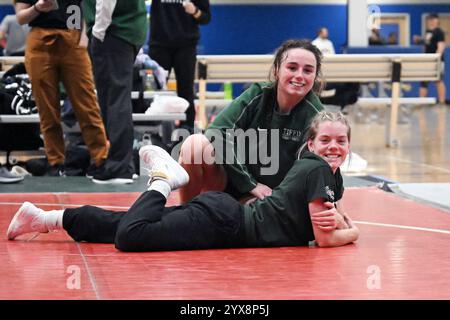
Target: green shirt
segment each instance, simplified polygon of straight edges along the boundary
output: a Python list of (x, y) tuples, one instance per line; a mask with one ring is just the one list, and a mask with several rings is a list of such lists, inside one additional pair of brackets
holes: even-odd
[(334, 175), (329, 164), (320, 157), (306, 150), (300, 160), (297, 159), (281, 184), (273, 190), (272, 195), (244, 206), (245, 226), (246, 238), (249, 246), (289, 246), (308, 245), (308, 242), (314, 240), (314, 235), (309, 212), (309, 203), (320, 198), (333, 203), (342, 198), (344, 190), (342, 177), (339, 168)]
[[(279, 185), (293, 164), (298, 150), (303, 143), (305, 133), (312, 119), (323, 107), (317, 96), (312, 91), (296, 106), (292, 109), (289, 115), (279, 114), (276, 96), (276, 91), (270, 83), (255, 83), (220, 113), (208, 128), (205, 134), (213, 143), (216, 153), (216, 158), (224, 167), (227, 173), (228, 183), (242, 195), (254, 189), (258, 181), (272, 188)], [(237, 132), (238, 128), (248, 132), (254, 131), (258, 137), (258, 142), (249, 144), (245, 151), (240, 153), (237, 141), (230, 132)], [(257, 160), (249, 155), (258, 155)], [(267, 157), (260, 156), (262, 150)], [(269, 150), (273, 150), (272, 154)]]
[[(117, 0), (117, 2), (113, 12), (111, 25), (108, 27), (107, 32), (133, 45), (140, 47), (143, 45), (146, 39), (148, 28), (147, 10), (144, 0)], [(96, 0), (83, 0), (83, 12), (87, 26), (87, 33), (90, 37), (95, 21), (95, 14)]]

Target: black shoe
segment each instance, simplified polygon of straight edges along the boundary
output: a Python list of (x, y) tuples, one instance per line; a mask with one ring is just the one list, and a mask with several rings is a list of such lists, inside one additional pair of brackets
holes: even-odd
[(55, 164), (57, 165), (50, 165), (48, 166), (46, 176), (65, 177), (65, 170), (64, 165), (60, 164)]
[(102, 172), (97, 172), (93, 177), (92, 181), (95, 183), (100, 184), (129, 184), (133, 183), (133, 179), (132, 174), (128, 174), (114, 175), (109, 172), (105, 170), (100, 171)]
[(103, 166), (96, 166), (95, 164), (91, 164), (88, 168), (86, 172), (86, 177), (90, 179), (93, 179), (94, 176), (98, 174), (103, 170)]

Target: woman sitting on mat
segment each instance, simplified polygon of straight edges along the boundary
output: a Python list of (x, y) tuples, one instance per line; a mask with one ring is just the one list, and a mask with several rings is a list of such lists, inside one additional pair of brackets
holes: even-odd
[[(187, 202), (204, 191), (225, 191), (237, 199), (244, 199), (250, 196), (260, 199), (270, 195), (275, 187), (279, 185), (296, 160), (296, 154), (304, 139), (304, 135), (312, 119), (323, 107), (316, 93), (321, 89), (321, 62), (322, 56), (319, 49), (306, 40), (287, 40), (278, 49), (274, 56), (270, 74), (270, 82), (260, 82), (252, 85), (221, 112), (209, 126), (204, 134), (192, 134), (182, 143), (179, 161), (191, 178), (189, 182), (179, 190), (182, 204)], [(265, 151), (265, 144), (254, 143), (249, 150), (239, 152), (240, 143), (233, 143), (234, 138), (238, 139), (250, 131), (259, 136), (266, 134), (268, 140), (278, 144), (278, 148), (270, 152), (269, 164), (259, 155)]]
[[(350, 243), (358, 239), (359, 231), (340, 204), (344, 189), (339, 167), (344, 161), (349, 152), (350, 130), (348, 122), (342, 114), (321, 111), (313, 120), (307, 135), (306, 147), (299, 152), (299, 156), (281, 184), (273, 190), (272, 195), (244, 206), (225, 192), (205, 192), (183, 206), (164, 207), (170, 192), (186, 184), (190, 178), (187, 173), (165, 150), (152, 145), (141, 148), (140, 156), (150, 171), (149, 187), (131, 207), (127, 212), (114, 212), (91, 206), (84, 206), (73, 209), (45, 211), (26, 201), (14, 216), (6, 236), (11, 240), (22, 234), (33, 232), (45, 233), (57, 229), (64, 229), (76, 241), (104, 243), (114, 243), (116, 248), (122, 251), (158, 251), (249, 247), (300, 246), (315, 240), (318, 245), (333, 247)], [(327, 202), (335, 203), (337, 210), (325, 211)]]

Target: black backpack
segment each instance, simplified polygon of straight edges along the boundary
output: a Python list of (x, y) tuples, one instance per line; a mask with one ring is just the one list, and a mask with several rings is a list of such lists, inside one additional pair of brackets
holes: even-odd
[[(0, 114), (19, 115), (25, 115), (37, 113), (37, 108), (32, 98), (31, 85), (23, 63), (14, 66), (3, 75), (0, 84)], [(0, 150), (6, 151), (19, 150), (36, 150), (43, 146), (43, 142), (40, 136), (39, 124), (27, 123), (0, 123)]]

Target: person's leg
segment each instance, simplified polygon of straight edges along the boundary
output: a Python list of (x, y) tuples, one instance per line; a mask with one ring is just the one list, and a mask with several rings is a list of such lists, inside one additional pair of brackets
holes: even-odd
[[(107, 105), (100, 105), (103, 114), (107, 114), (105, 124), (110, 144), (109, 154), (104, 166), (103, 171), (94, 177), (93, 181), (99, 183), (133, 183), (132, 176), (134, 169), (131, 167), (132, 163), (133, 130), (131, 97), (132, 85), (133, 66), (136, 54), (134, 46), (118, 38), (107, 34), (103, 42), (93, 38), (91, 45), (91, 51), (98, 95), (104, 94), (107, 95)], [(108, 76), (107, 80), (101, 83), (97, 81), (99, 77), (99, 72), (108, 72)], [(97, 69), (97, 62), (99, 66), (106, 62), (106, 68)], [(99, 100), (101, 104), (104, 100)]]
[(46, 233), (53, 230), (66, 230), (71, 237), (76, 241), (86, 241), (100, 243), (113, 243), (119, 221), (126, 212), (117, 212), (104, 210), (100, 208), (92, 206), (84, 206), (73, 209), (57, 210), (45, 211), (35, 206), (31, 203), (25, 202), (16, 213), (11, 222), (7, 232), (8, 239), (12, 240), (21, 235), (34, 232), (42, 233)]
[(58, 32), (52, 29), (33, 28), (29, 34), (27, 41), (27, 46), (25, 60), (25, 65), (32, 84), (33, 96), (37, 106), (40, 118), (40, 129), (43, 137), (47, 159), (50, 165), (63, 165), (65, 160), (65, 151), (63, 133), (61, 125), (59, 86), (59, 77), (58, 64), (60, 59), (58, 49)]
[(441, 104), (445, 104), (446, 102), (446, 90), (445, 83), (441, 80), (436, 82), (436, 86), (438, 98), (438, 102)]
[(149, 235), (154, 233), (151, 229), (156, 227), (154, 223), (158, 223), (166, 211), (165, 206), (168, 197), (171, 191), (177, 189), (189, 181), (189, 177), (186, 171), (164, 150), (158, 146), (150, 145), (142, 147), (139, 151), (139, 155), (144, 165), (144, 169), (147, 170), (150, 177), (148, 190), (135, 202), (124, 217), (119, 226), (115, 242), (117, 248), (123, 251), (145, 251), (149, 250), (148, 244), (150, 241)]
[(215, 165), (214, 148), (206, 136), (199, 134), (195, 134), (188, 137), (182, 144), (180, 153), (179, 162), (188, 173), (190, 177), (190, 180), (188, 184), (180, 189), (180, 199), (182, 203), (185, 203), (197, 196), (203, 191), (222, 191), (226, 188), (227, 177), (223, 166), (216, 164)]
[(79, 31), (75, 30), (67, 30), (64, 35), (64, 39), (67, 44), (66, 58), (61, 61), (61, 71), (63, 83), (72, 104), (75, 115), (79, 123), (83, 137), (92, 158), (96, 166), (100, 166), (105, 160), (108, 154), (108, 143), (104, 126), (95, 94), (95, 88), (93, 80), (91, 62), (86, 49), (78, 46), (79, 36)]
[(185, 126), (193, 132), (195, 117), (194, 94), (194, 83), (195, 75), (196, 57), (197, 53), (196, 49), (196, 45), (189, 45), (191, 46), (181, 47), (176, 50), (174, 56), (174, 67), (177, 84), (177, 95), (189, 101), (189, 106), (186, 112), (186, 121), (181, 122), (181, 126)]
[(145, 165), (150, 169), (151, 177), (148, 190), (138, 199), (120, 221), (115, 240), (116, 248), (123, 251), (149, 251), (198, 249), (232, 247), (243, 246), (243, 211), (241, 205), (228, 194), (221, 192), (211, 192), (205, 193), (183, 206), (166, 208), (165, 205), (170, 192), (186, 184), (189, 178), (185, 170), (165, 151), (159, 147), (150, 145), (141, 148), (139, 154)]
[(149, 47), (149, 57), (153, 60), (157, 62), (161, 67), (170, 73), (172, 68), (173, 68), (173, 49), (168, 48), (159, 46), (151, 45)]
[(91, 60), (92, 68), (94, 79), (95, 88), (97, 92), (97, 100), (99, 105), (102, 118), (106, 130), (108, 120), (107, 115), (108, 117), (108, 109), (109, 99), (108, 92), (109, 88), (107, 84), (111, 80), (109, 79), (110, 69), (109, 71), (110, 66), (107, 61), (107, 60), (103, 58), (103, 51), (100, 44), (95, 39), (91, 39), (89, 43), (88, 52)]
[(421, 97), (427, 97), (428, 93), (428, 82), (422, 81), (420, 82), (419, 95)]
[(105, 210), (94, 206), (83, 206), (75, 209), (65, 209), (63, 217), (63, 227), (72, 238), (76, 241), (85, 241), (95, 243), (114, 243), (114, 241), (119, 223), (122, 218), (125, 214), (125, 212), (121, 212)]
[(131, 251), (135, 252), (148, 251), (183, 250), (235, 247), (243, 246), (242, 226), (243, 213), (239, 203), (230, 196), (224, 193), (216, 192), (205, 193), (184, 206), (165, 208), (166, 198), (162, 193), (153, 190), (144, 193), (129, 210), (120, 221), (116, 236), (115, 243), (116, 248), (122, 251)]

